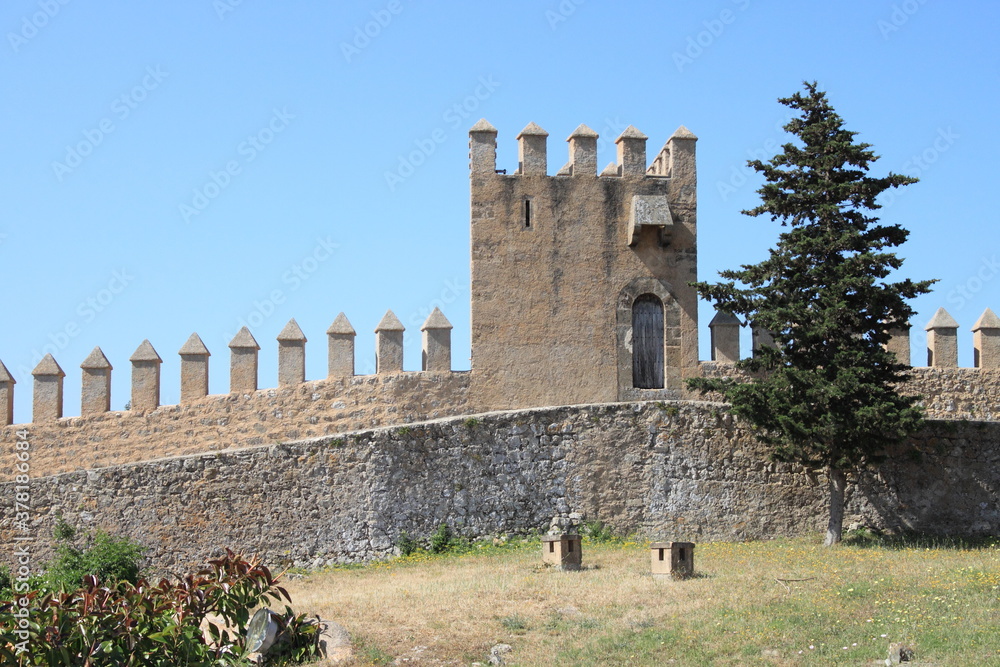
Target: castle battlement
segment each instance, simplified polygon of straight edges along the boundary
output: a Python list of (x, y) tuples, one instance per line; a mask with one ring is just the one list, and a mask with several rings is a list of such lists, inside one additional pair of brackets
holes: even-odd
[[(599, 174), (600, 178), (638, 177), (671, 178), (676, 171), (678, 177), (690, 180), (694, 179), (694, 143), (698, 138), (684, 126), (680, 126), (668, 140), (651, 163), (646, 166), (646, 144), (648, 137), (630, 124), (615, 140), (617, 160), (608, 164)], [(547, 140), (549, 133), (532, 121), (515, 136), (518, 143), (518, 167), (509, 175), (506, 169), (498, 170), (496, 154), (498, 129), (483, 118), (470, 129), (470, 169), (473, 175), (498, 173), (513, 176), (547, 176)], [(586, 124), (580, 124), (566, 140), (569, 145), (569, 161), (554, 175), (559, 176), (597, 177), (597, 141), (600, 135)]]
[[(161, 406), (162, 356), (148, 339), (131, 354), (130, 410), (110, 411), (113, 366), (99, 346), (81, 363), (81, 417), (64, 417), (63, 388), (68, 375), (50, 354), (32, 372), (33, 471), (44, 474), (152, 458), (255, 445), (497, 410), (633, 401), (699, 398), (686, 389), (687, 377), (731, 375), (740, 356), (740, 320), (720, 313), (711, 322), (711, 361), (699, 361), (698, 295), (690, 283), (697, 280), (697, 137), (681, 125), (647, 164), (646, 135), (630, 125), (615, 139), (616, 159), (598, 174), (597, 132), (582, 123), (568, 136), (568, 162), (553, 175), (547, 171), (547, 131), (531, 122), (517, 134), (517, 168), (497, 169), (497, 128), (482, 119), (469, 130), (472, 371), (451, 371), (451, 323), (437, 307), (422, 324), (421, 372), (403, 371), (404, 326), (390, 309), (374, 329), (375, 375), (355, 375), (355, 329), (341, 312), (327, 330), (327, 377), (309, 380), (306, 376), (307, 336), (293, 317), (278, 334), (277, 387), (260, 388), (259, 342), (246, 326), (229, 341), (229, 394), (209, 395), (210, 350), (195, 332), (180, 346), (180, 397), (177, 406)], [(941, 308), (927, 326), (927, 368), (914, 368), (905, 390), (922, 395), (930, 417), (993, 419), (1000, 404), (1000, 319), (988, 308), (972, 327), (975, 369), (957, 369), (959, 323)], [(0, 361), (0, 426), (4, 438), (13, 438), (14, 379)], [(901, 363), (910, 364), (909, 329), (897, 331), (889, 345)], [(767, 331), (753, 329), (754, 350), (774, 343)]]
[[(927, 333), (926, 368), (958, 368), (959, 324), (944, 308), (939, 308), (924, 328)], [(989, 370), (1000, 369), (1000, 318), (988, 307), (970, 328), (973, 351), (973, 368)], [(740, 360), (740, 328), (746, 325), (730, 314), (717, 313), (709, 325), (711, 332), (711, 361), (726, 364), (732, 364)], [(910, 326), (893, 330), (887, 349), (895, 353), (898, 363), (911, 366), (911, 351)], [(752, 353), (756, 353), (762, 346), (773, 346), (774, 342), (769, 331), (750, 325), (753, 330)]]
[[(160, 409), (161, 367), (163, 360), (147, 338), (142, 342), (131, 356), (131, 394), (129, 410), (139, 414)], [(46, 354), (33, 371), (33, 397), (32, 424), (54, 421), (64, 418), (63, 390), (66, 373), (51, 354)], [(110, 412), (113, 367), (98, 345), (81, 364), (81, 418)], [(209, 358), (211, 353), (197, 333), (192, 333), (180, 349), (180, 404), (186, 404), (208, 397)], [(258, 343), (248, 328), (243, 326), (230, 342), (230, 394), (248, 394), (259, 391)], [(307, 338), (293, 317), (277, 336), (278, 350), (277, 378), (279, 388), (306, 383), (305, 358)], [(422, 371), (451, 372), (451, 324), (440, 310), (435, 308), (421, 327), (423, 338)], [(375, 330), (376, 374), (403, 373), (403, 335), (406, 328), (389, 309)], [(340, 313), (328, 329), (328, 379), (354, 376), (355, 331), (344, 313)], [(0, 360), (0, 426), (13, 425), (14, 378)]]

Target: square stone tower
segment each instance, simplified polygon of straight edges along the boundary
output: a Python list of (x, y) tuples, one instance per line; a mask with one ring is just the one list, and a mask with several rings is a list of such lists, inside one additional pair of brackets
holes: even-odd
[(483, 119), (470, 130), (471, 202), (471, 313), (473, 401), (481, 410), (626, 400), (681, 397), (683, 378), (697, 374), (697, 293), (687, 283), (696, 280), (696, 137), (683, 126), (676, 131), (647, 169), (646, 136), (630, 125), (617, 139), (617, 160), (597, 174), (597, 133), (581, 124), (569, 138), (569, 162), (555, 175), (547, 175), (547, 132), (532, 122), (518, 136), (518, 169), (510, 174), (496, 168), (496, 129)]

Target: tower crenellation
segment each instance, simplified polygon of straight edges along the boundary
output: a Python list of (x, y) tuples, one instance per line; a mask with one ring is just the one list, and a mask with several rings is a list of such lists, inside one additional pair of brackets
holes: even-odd
[(597, 173), (597, 141), (600, 135), (585, 124), (580, 124), (567, 139), (569, 146), (569, 161), (560, 173), (565, 171), (566, 175), (577, 176), (587, 176), (594, 177)]
[(954, 368), (958, 366), (958, 348), (957, 333), (959, 326), (958, 322), (942, 307), (937, 310), (931, 320), (925, 327), (927, 334), (927, 367)]
[(244, 326), (237, 333), (227, 346), (231, 349), (230, 358), (230, 393), (248, 393), (255, 392), (258, 388), (258, 355), (260, 347), (256, 340), (248, 328)]
[(187, 403), (207, 396), (209, 392), (209, 358), (211, 354), (198, 334), (193, 332), (178, 353), (181, 359), (180, 402)]
[(81, 364), (82, 374), (81, 401), (81, 415), (99, 414), (110, 411), (111, 376), (112, 366), (100, 347), (96, 347)]
[(986, 369), (1000, 369), (1000, 318), (988, 307), (973, 326), (974, 367)]
[(0, 362), (0, 427), (13, 424), (14, 418), (14, 386), (17, 382), (2, 362)]
[(356, 332), (344, 313), (340, 312), (327, 330), (328, 340), (328, 377), (332, 378), (337, 377), (353, 376), (355, 372), (355, 344)]
[(132, 409), (138, 411), (145, 411), (154, 410), (160, 406), (160, 372), (162, 360), (147, 338), (139, 346), (130, 358), (132, 366), (132, 380), (131, 403)]
[(375, 329), (376, 337), (376, 373), (382, 374), (402, 372), (403, 368), (403, 342), (405, 327), (390, 308), (385, 314)]
[(646, 143), (648, 137), (630, 124), (615, 141), (617, 149), (617, 160), (618, 172), (620, 176), (644, 176), (647, 170), (646, 159)]
[(440, 309), (436, 306), (421, 327), (422, 334), (422, 371), (451, 371), (451, 331), (453, 327)]
[(478, 174), (493, 174), (496, 169), (497, 129), (483, 118), (470, 129), (469, 151), (470, 155), (470, 172)]
[(518, 169), (516, 173), (520, 175), (547, 175), (547, 142), (548, 132), (531, 121), (517, 136), (518, 146)]
[(279, 386), (295, 385), (304, 382), (306, 374), (305, 367), (305, 349), (307, 338), (293, 317), (276, 337), (279, 344), (278, 355), (278, 382)]
[(33, 403), (32, 417), (34, 422), (41, 422), (59, 419), (63, 416), (63, 398), (65, 373), (51, 354), (46, 354), (32, 372), (34, 380)]

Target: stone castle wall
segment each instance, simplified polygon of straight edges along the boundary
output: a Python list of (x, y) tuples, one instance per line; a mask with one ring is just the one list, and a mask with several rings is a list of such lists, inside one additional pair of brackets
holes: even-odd
[[(238, 394), (213, 395), (188, 402), (145, 411), (112, 412), (0, 428), (0, 468), (12, 466), (17, 429), (27, 428), (34, 443), (32, 467), (35, 475), (46, 475), (157, 458), (256, 446), (485, 411), (491, 409), (472, 393), (472, 372), (424, 371), (333, 378)], [(1000, 421), (1000, 370), (961, 368), (914, 368), (905, 390), (923, 395), (926, 412), (929, 419)], [(699, 370), (708, 377), (732, 375), (732, 365), (703, 361)], [(685, 392), (687, 399), (713, 398)]]
[[(278, 389), (259, 389), (258, 343), (246, 326), (229, 342), (229, 394), (207, 396), (210, 352), (196, 333), (181, 348), (180, 405), (160, 406), (161, 357), (146, 339), (131, 357), (131, 411), (109, 412), (113, 368), (99, 347), (94, 349), (71, 379), (49, 353), (17, 390), (32, 393), (32, 423), (27, 427), (37, 442), (33, 471), (42, 475), (162, 457), (258, 445), (469, 413), (595, 402), (702, 398), (683, 387), (687, 376), (732, 374), (732, 364), (698, 361), (698, 300), (690, 282), (697, 277), (696, 137), (682, 125), (647, 166), (647, 137), (631, 125), (615, 140), (616, 160), (598, 172), (597, 133), (582, 124), (568, 137), (569, 161), (553, 175), (548, 168), (548, 133), (531, 122), (518, 136), (517, 170), (497, 169), (497, 130), (483, 119), (470, 129), (470, 201), (472, 373), (451, 373), (451, 324), (437, 308), (422, 325), (422, 373), (403, 373), (404, 326), (390, 310), (375, 330), (377, 376), (355, 376), (355, 330), (342, 312), (326, 332), (328, 379), (305, 382), (306, 335), (292, 318), (278, 336)], [(956, 369), (959, 324), (941, 308), (927, 326), (927, 360), (934, 368), (915, 369), (906, 390), (922, 394), (930, 418), (996, 420), (1000, 403), (1000, 320), (989, 308), (972, 327), (976, 369)], [(14, 454), (13, 404), (16, 381), (0, 361), (0, 467), (10, 467)], [(711, 321), (712, 359), (740, 360), (740, 322), (731, 316)], [(81, 417), (64, 417), (63, 385), (81, 381)], [(909, 329), (897, 331), (890, 346), (902, 363), (910, 363)], [(635, 369), (641, 377), (652, 369), (663, 373), (658, 380), (636, 382)], [(659, 308), (652, 318), (636, 304)]]
[[(903, 393), (921, 396), (926, 418), (937, 420), (1000, 421), (1000, 368), (970, 368), (914, 367), (909, 370), (909, 380), (900, 388)], [(735, 375), (746, 378), (745, 374), (737, 373), (731, 364), (715, 362), (702, 362), (701, 370), (704, 377), (731, 377)], [(708, 399), (719, 399), (719, 396), (709, 396)]]
[(469, 372), (410, 372), (326, 379), (244, 393), (213, 395), (177, 405), (162, 406), (148, 411), (129, 410), (3, 427), (0, 431), (0, 468), (9, 470), (14, 462), (16, 431), (27, 430), (32, 447), (31, 469), (36, 476), (115, 465), (151, 459), (271, 444), (350, 431), (468, 413)]
[[(33, 479), (30, 486), (30, 533), (36, 536), (32, 558), (43, 559), (57, 513), (79, 529), (101, 529), (130, 536), (151, 548), (155, 565), (163, 567), (197, 564), (226, 546), (263, 555), (268, 562), (306, 565), (377, 558), (390, 555), (401, 532), (425, 537), (443, 522), (470, 538), (546, 528), (552, 517), (581, 511), (589, 519), (604, 521), (620, 532), (637, 532), (651, 538), (682, 540), (745, 539), (797, 535), (823, 529), (827, 488), (822, 478), (793, 465), (769, 463), (748, 429), (733, 419), (723, 404), (687, 402), (644, 402), (533, 409), (453, 418), (300, 441), (155, 460)], [(994, 503), (1000, 484), (1000, 423), (938, 422), (928, 428), (850, 492), (845, 522), (896, 530), (910, 529), (943, 534), (996, 534), (1000, 529), (1000, 512)], [(13, 545), (12, 507), (3, 506), (0, 539)], [(13, 497), (13, 484), (0, 484), (0, 492)]]

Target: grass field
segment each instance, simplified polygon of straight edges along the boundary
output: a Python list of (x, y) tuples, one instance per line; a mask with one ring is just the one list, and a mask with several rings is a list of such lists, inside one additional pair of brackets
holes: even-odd
[(695, 553), (696, 578), (682, 581), (652, 579), (647, 543), (583, 541), (584, 571), (555, 572), (541, 567), (539, 541), (484, 547), (462, 555), (416, 555), (366, 567), (329, 570), (290, 582), (289, 589), (296, 608), (338, 621), (352, 633), (359, 665), (419, 664), (464, 665), (487, 662), (491, 646), (505, 642), (514, 650), (504, 657), (509, 665), (867, 665), (886, 658), (889, 642), (904, 642), (916, 649), (915, 660), (941, 665), (1000, 665), (1000, 539), (974, 546), (894, 542), (858, 538), (832, 549), (823, 549), (819, 537), (761, 542), (698, 544)]

